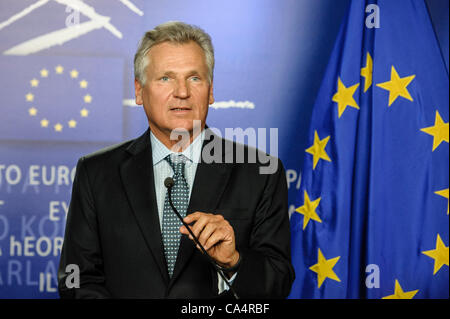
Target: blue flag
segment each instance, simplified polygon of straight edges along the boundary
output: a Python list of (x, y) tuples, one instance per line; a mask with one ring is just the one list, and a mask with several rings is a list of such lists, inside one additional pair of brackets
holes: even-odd
[(292, 255), (296, 276), (289, 298), (449, 298), (449, 213), (448, 209), (449, 187), (449, 113), (448, 74), (423, 0), (379, 1), (351, 1), (348, 13), (342, 25), (314, 106), (309, 135), (309, 144), (306, 148), (301, 187), (296, 204), (296, 210), (291, 217)]
[(0, 119), (0, 139), (9, 140), (76, 141), (91, 142), (121, 141), (123, 137), (122, 117), (123, 111), (123, 60), (116, 58), (66, 57), (53, 57), (31, 56), (20, 57), (2, 56), (0, 60), (0, 69), (5, 76), (0, 77), (0, 93), (2, 112)]

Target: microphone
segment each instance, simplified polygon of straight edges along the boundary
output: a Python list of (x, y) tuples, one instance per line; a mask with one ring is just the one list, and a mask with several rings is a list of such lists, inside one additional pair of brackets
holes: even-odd
[(171, 190), (175, 183), (172, 177), (168, 177), (164, 180), (164, 184), (168, 191), (168, 195), (169, 203), (171, 207), (177, 216), (178, 218), (187, 229), (197, 245), (198, 245), (203, 253), (207, 257), (209, 261), (213, 266), (227, 285), (232, 293), (235, 299), (239, 299), (239, 298), (235, 291), (223, 273), (222, 274), (221, 268), (212, 257), (208, 254), (204, 248), (200, 243), (197, 238), (193, 233), (189, 225), (185, 223), (182, 217), (177, 210), (173, 204), (171, 197)]
[[(166, 188), (171, 189), (171, 187), (175, 186), (174, 185), (174, 181), (171, 177), (167, 177), (164, 181), (164, 184)], [(170, 201), (170, 198), (169, 199)]]

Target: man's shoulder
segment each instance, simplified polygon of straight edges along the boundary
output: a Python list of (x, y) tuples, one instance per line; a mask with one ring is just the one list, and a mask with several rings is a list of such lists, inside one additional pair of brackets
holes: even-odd
[(127, 148), (128, 148), (130, 144), (132, 144), (135, 139), (132, 139), (105, 147), (88, 154), (83, 156), (82, 159), (85, 161), (97, 161), (106, 158), (114, 157), (116, 155), (124, 153)]
[(115, 163), (120, 162), (129, 157), (129, 153), (134, 153), (145, 148), (150, 141), (145, 142), (148, 136), (148, 131), (139, 137), (132, 139), (119, 143), (105, 147), (96, 151), (86, 155), (80, 158), (80, 161), (88, 165), (106, 165), (109, 163)]

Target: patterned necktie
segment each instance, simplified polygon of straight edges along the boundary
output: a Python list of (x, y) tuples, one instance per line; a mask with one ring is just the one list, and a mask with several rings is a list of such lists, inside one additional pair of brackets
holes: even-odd
[[(182, 224), (171, 207), (169, 203), (168, 193), (166, 193), (163, 212), (162, 233), (165, 254), (169, 276), (172, 276), (178, 252), (181, 235), (179, 229)], [(185, 218), (189, 199), (189, 189), (184, 174), (185, 165), (187, 158), (183, 155), (176, 155), (172, 157), (169, 154), (165, 159), (171, 166), (174, 172), (173, 178), (174, 182), (171, 193), (173, 204), (181, 216)]]

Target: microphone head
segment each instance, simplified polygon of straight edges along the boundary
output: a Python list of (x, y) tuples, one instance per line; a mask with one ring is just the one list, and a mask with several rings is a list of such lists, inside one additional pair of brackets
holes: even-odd
[(171, 177), (167, 177), (164, 181), (164, 184), (166, 188), (170, 188), (174, 186), (174, 181)]

